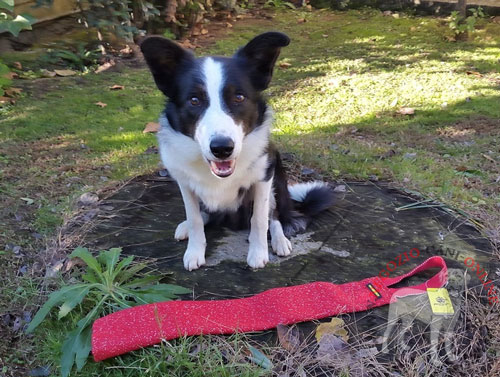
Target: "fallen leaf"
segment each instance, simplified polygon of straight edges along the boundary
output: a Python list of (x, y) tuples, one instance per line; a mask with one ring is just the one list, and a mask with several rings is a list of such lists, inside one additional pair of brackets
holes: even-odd
[(316, 338), (319, 343), (324, 335), (329, 334), (340, 336), (346, 343), (349, 338), (347, 331), (344, 328), (345, 324), (343, 320), (334, 316), (329, 323), (322, 323), (317, 327), (316, 332)]
[(17, 70), (22, 70), (23, 68), (21, 63), (19, 62), (14, 62), (13, 64), (14, 68), (19, 69)]
[(355, 352), (354, 357), (354, 358), (359, 359), (357, 358), (361, 358), (376, 357), (374, 356), (378, 353), (378, 349), (375, 347), (370, 347), (372, 348), (361, 349)]
[(228, 28), (232, 28), (233, 26), (231, 23), (227, 22), (226, 23), (226, 27)]
[(401, 107), (397, 112), (398, 114), (403, 115), (414, 115), (415, 113), (415, 109), (410, 107)]
[(348, 347), (347, 343), (342, 340), (343, 339), (332, 334), (326, 334), (320, 339), (319, 346), (317, 350), (317, 357), (323, 357), (336, 358), (336, 361), (344, 361), (348, 363), (351, 359), (351, 356), (348, 351)]
[(133, 53), (133, 52), (132, 48), (128, 45), (125, 45), (127, 46), (119, 51), (121, 54), (125, 54), (128, 55)]
[(160, 126), (159, 123), (153, 122), (148, 122), (145, 127), (143, 131), (143, 133), (155, 133), (159, 131), (160, 130)]
[(97, 102), (94, 104), (100, 107), (103, 108), (107, 106), (107, 104), (99, 101), (100, 102)]
[(15, 100), (11, 98), (2, 96), (0, 96), (0, 104), (4, 104), (9, 103), (14, 104), (15, 102)]
[(5, 78), (10, 79), (14, 79), (19, 77), (17, 73), (13, 72), (8, 72), (2, 76)]
[(59, 76), (64, 77), (76, 75), (77, 73), (76, 71), (67, 69), (65, 70), (54, 70), (54, 71), (58, 77)]
[(56, 76), (56, 73), (52, 71), (50, 71), (46, 69), (41, 69), (43, 70), (40, 70), (42, 76), (47, 78), (51, 78)]
[(186, 40), (185, 40), (181, 42), (178, 43), (183, 47), (187, 49), (194, 49), (197, 47), (191, 43), (187, 38)]
[(14, 97), (21, 94), (22, 93), (22, 89), (20, 88), (16, 88), (12, 87), (5, 90), (5, 95), (8, 97)]
[(323, 39), (324, 38), (326, 38), (330, 35), (326, 34), (322, 34)]
[(278, 324), (277, 329), (278, 339), (281, 346), (285, 349), (289, 351), (294, 351), (299, 347), (300, 343), (300, 339), (299, 334), (296, 328), (292, 328), (286, 325)]
[(488, 160), (494, 163), (496, 162), (493, 158), (485, 154), (482, 154), (483, 157)]
[(116, 64), (113, 59), (112, 61), (106, 62), (104, 63), (97, 68), (95, 72), (97, 74), (105, 71), (109, 69), (115, 65)]
[(290, 63), (286, 62), (281, 62), (279, 65), (280, 68), (286, 69), (290, 67), (291, 65)]
[(114, 85), (108, 88), (111, 90), (123, 90), (125, 87), (122, 85), (115, 85), (117, 84)]
[(297, 23), (304, 23), (308, 21), (304, 18), (301, 18), (297, 20)]
[(19, 198), (24, 201), (25, 201), (27, 205), (30, 205), (34, 203), (34, 200), (30, 198), (26, 197), (21, 197), (23, 198)]
[(476, 71), (466, 71), (466, 74), (469, 75), (473, 75), (478, 77), (482, 77), (482, 74)]
[(208, 34), (208, 30), (203, 28), (202, 30), (201, 28), (201, 34), (204, 35)]
[(99, 198), (97, 194), (88, 192), (81, 195), (78, 200), (78, 205), (85, 207), (93, 206), (97, 204), (99, 200)]

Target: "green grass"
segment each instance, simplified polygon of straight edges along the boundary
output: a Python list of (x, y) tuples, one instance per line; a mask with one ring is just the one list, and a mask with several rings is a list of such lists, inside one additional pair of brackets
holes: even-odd
[[(449, 29), (440, 20), (429, 18), (399, 18), (383, 17), (377, 11), (357, 12), (338, 13), (322, 12), (297, 14), (295, 18), (306, 17), (307, 23), (298, 24), (291, 16), (278, 16), (273, 22), (275, 28), (287, 32), (292, 38), (292, 45), (282, 50), (282, 60), (292, 64), (289, 69), (278, 69), (270, 93), (277, 116), (275, 138), (286, 149), (296, 152), (302, 161), (319, 167), (333, 176), (349, 179), (366, 179), (374, 176), (399, 182), (453, 205), (472, 210), (481, 202), (485, 208), (494, 208), (500, 197), (484, 188), (498, 177), (498, 165), (483, 157), (483, 152), (497, 162), (500, 156), (497, 149), (500, 112), (500, 32), (499, 25), (487, 24), (473, 35), (473, 39), (466, 43), (450, 43), (443, 38)], [(228, 52), (253, 34), (250, 28), (243, 33), (239, 30), (214, 49)], [(462, 166), (482, 173), (471, 188), (464, 176), (455, 174)], [(463, 127), (470, 133), (465, 137), (442, 137), (444, 126), (456, 131)], [(415, 108), (415, 116), (397, 115), (401, 107)], [(483, 118), (491, 120), (490, 129), (480, 129)], [(405, 158), (406, 153), (418, 153), (415, 159)], [(480, 72), (482, 78), (467, 72)]]
[[(379, 11), (307, 12), (281, 10), (273, 20), (236, 23), (227, 36), (202, 53), (230, 54), (258, 33), (271, 29), (282, 30), (291, 36), (292, 44), (283, 50), (279, 61), (292, 64), (288, 69), (277, 67), (272, 85), (267, 94), (276, 112), (276, 120), (273, 138), (283, 150), (295, 153), (301, 161), (336, 179), (385, 179), (476, 215), (487, 213), (498, 223), (499, 189), (495, 180), (499, 177), (500, 83), (500, 25), (483, 22), (468, 42), (449, 43), (445, 37), (451, 32), (442, 20), (433, 18), (383, 17)], [(145, 123), (156, 120), (165, 102), (146, 69), (126, 69), (122, 72), (38, 81), (15, 106), (0, 110), (0, 235), (5, 242), (20, 245), (32, 255), (45, 245), (45, 240), (34, 240), (31, 234), (35, 232), (50, 238), (78, 195), (158, 168), (158, 156), (143, 153), (156, 142), (154, 135), (142, 133)], [(223, 357), (207, 346), (214, 356), (197, 361), (187, 355), (194, 340), (181, 340), (101, 364), (90, 363), (80, 375), (126, 376), (144, 372), (201, 375), (211, 368), (216, 375), (259, 374), (263, 370), (239, 366), (223, 367)], [(26, 277), (17, 279), (15, 271), (20, 267), (15, 256), (9, 251), (0, 255), (1, 289), (15, 299), (0, 299), (0, 311), (15, 305), (18, 310), (32, 307), (34, 281)], [(55, 325), (47, 329), (44, 350), (37, 360), (48, 360), (57, 366), (57, 350), (62, 340)], [(401, 107), (414, 107), (415, 115), (397, 115)], [(124, 91), (112, 91), (107, 88), (114, 84), (125, 85)], [(103, 109), (94, 104), (98, 101), (108, 104)], [(297, 23), (299, 18), (306, 18), (307, 22)], [(31, 205), (21, 198), (33, 199)]]
[[(226, 337), (209, 336), (185, 337), (170, 341), (165, 341), (158, 345), (106, 360), (99, 363), (88, 362), (80, 373), (70, 375), (91, 376), (134, 377), (138, 376), (159, 377), (181, 377), (185, 376), (198, 377), (210, 375), (223, 377), (242, 376), (247, 377), (270, 376), (269, 371), (249, 362), (249, 339), (242, 334), (237, 334)], [(69, 329), (73, 328), (80, 317), (74, 316), (66, 321), (52, 321), (44, 325), (37, 334), (47, 334), (39, 359), (45, 361), (45, 365), (49, 365), (53, 372), (51, 376), (56, 376), (60, 357), (60, 351), (65, 334)]]

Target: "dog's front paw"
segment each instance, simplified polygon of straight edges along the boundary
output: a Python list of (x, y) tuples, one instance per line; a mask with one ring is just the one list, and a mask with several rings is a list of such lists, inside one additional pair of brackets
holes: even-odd
[(267, 247), (256, 248), (251, 246), (250, 245), (249, 254), (248, 252), (247, 262), (250, 267), (255, 268), (263, 268), (268, 263), (269, 259), (269, 255)]
[(283, 235), (278, 236), (272, 237), (271, 243), (273, 251), (279, 256), (286, 256), (290, 255), (292, 249), (292, 245), (290, 241)]
[(191, 271), (197, 269), (206, 263), (205, 260), (205, 250), (202, 248), (198, 248), (188, 247), (185, 253), (183, 258), (184, 266), (186, 270)]
[(180, 241), (188, 239), (188, 225), (187, 220), (182, 222), (177, 226), (174, 237), (177, 241)]

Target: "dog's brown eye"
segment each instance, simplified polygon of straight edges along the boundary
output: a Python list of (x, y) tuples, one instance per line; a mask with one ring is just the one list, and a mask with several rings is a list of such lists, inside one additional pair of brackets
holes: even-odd
[(235, 102), (240, 103), (244, 101), (245, 100), (245, 96), (241, 94), (236, 94), (235, 97)]
[(198, 97), (192, 97), (190, 100), (190, 104), (194, 106), (198, 106), (200, 105), (200, 101)]

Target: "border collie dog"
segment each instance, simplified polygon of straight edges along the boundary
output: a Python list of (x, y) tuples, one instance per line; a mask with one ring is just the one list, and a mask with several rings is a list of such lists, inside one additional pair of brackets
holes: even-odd
[(289, 256), (292, 246), (287, 237), (306, 228), (309, 218), (331, 206), (334, 193), (325, 182), (313, 182), (287, 186), (287, 179), (279, 154), (269, 140), (273, 114), (261, 94), (269, 85), (280, 48), (289, 45), (290, 39), (280, 32), (267, 32), (256, 37), (230, 57), (211, 57), (195, 58), (193, 54), (170, 40), (160, 37), (148, 37), (141, 44), (141, 49), (158, 88), (170, 99), (160, 117), (159, 146), (162, 162), (179, 186), (185, 206), (186, 220), (178, 225), (174, 235), (177, 240), (189, 239), (183, 259), (185, 269), (192, 271), (205, 264), (206, 237), (203, 226), (209, 223), (236, 228), (250, 228), (247, 264), (254, 269), (264, 267), (269, 259), (267, 234), (270, 229), (272, 249), (279, 256)]

